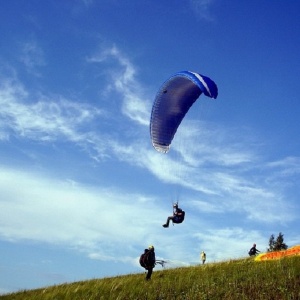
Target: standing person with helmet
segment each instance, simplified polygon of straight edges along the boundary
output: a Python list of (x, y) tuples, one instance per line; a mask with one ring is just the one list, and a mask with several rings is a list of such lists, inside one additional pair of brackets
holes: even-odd
[(154, 246), (151, 245), (147, 248), (149, 249), (145, 249), (143, 254), (140, 256), (140, 260), (139, 261), (141, 266), (147, 270), (146, 280), (150, 280), (152, 275), (153, 269), (155, 266), (156, 260), (155, 255)]
[(172, 222), (178, 224), (183, 222), (185, 216), (185, 212), (180, 208), (179, 208), (177, 203), (176, 202), (173, 206), (173, 216), (169, 216), (167, 219), (167, 220), (166, 224), (162, 225), (163, 227), (167, 228), (169, 227), (169, 223), (172, 219)]
[(256, 248), (256, 244), (253, 244), (252, 248), (248, 251), (250, 252), (248, 252), (249, 256), (254, 256), (258, 253), (261, 252), (257, 249)]
[(151, 274), (152, 276), (153, 269), (155, 266), (155, 262), (156, 258), (155, 255), (154, 246), (150, 245), (148, 249), (149, 249), (148, 264), (147, 271), (148, 271), (146, 276), (146, 280), (150, 280), (151, 278)]

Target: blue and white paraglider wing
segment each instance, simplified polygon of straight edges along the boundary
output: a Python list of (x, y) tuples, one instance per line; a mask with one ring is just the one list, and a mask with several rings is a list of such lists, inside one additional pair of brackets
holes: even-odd
[(186, 71), (181, 71), (172, 76), (162, 85), (157, 94), (153, 105), (150, 123), (150, 132), (152, 144), (157, 151), (166, 153), (170, 150), (170, 145), (179, 126), (189, 109), (202, 93), (211, 98), (217, 98), (218, 94), (218, 89), (216, 84), (209, 78), (194, 72)]

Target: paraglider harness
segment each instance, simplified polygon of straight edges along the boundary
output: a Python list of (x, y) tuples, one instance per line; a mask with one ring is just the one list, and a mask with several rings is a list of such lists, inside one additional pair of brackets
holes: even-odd
[[(185, 211), (181, 210), (183, 209), (178, 208), (178, 202), (174, 204), (173, 205), (173, 220), (172, 218), (173, 226), (175, 222), (175, 224), (179, 224), (183, 222), (185, 217)], [(180, 213), (180, 215), (177, 214)]]

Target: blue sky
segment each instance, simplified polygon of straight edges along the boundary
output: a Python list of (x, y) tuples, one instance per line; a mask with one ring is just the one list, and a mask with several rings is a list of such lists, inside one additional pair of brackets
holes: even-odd
[[(200, 262), (199, 254), (203, 249), (207, 254), (207, 263), (243, 257), (255, 241), (259, 250), (266, 250), (270, 235), (282, 232), (288, 246), (299, 244), (300, 146), (299, 123), (300, 26), (298, 1), (181, 0), (149, 1), (132, 0), (20, 1), (3, 1), (0, 13), (0, 265), (0, 293), (42, 287), (60, 283), (132, 273), (143, 272), (138, 263), (138, 257), (145, 247), (153, 243), (158, 257), (169, 261), (167, 267), (194, 265)], [(169, 154), (157, 153), (151, 145), (149, 127), (151, 109), (157, 90), (170, 75), (182, 70), (198, 72), (211, 78), (218, 84), (219, 96), (215, 101), (202, 95), (188, 113), (176, 135)], [(186, 212), (186, 219), (183, 224), (164, 229), (162, 225), (171, 211), (171, 204), (175, 199)]]

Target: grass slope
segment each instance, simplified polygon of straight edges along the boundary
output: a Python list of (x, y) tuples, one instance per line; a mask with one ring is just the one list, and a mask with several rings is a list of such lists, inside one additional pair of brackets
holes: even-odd
[(282, 300), (286, 299), (293, 300), (300, 300), (300, 256), (290, 257), (279, 260), (260, 262), (255, 262), (251, 259), (236, 260), (232, 261), (180, 268), (154, 271), (151, 281), (144, 281), (145, 274), (135, 274), (101, 279), (97, 279), (53, 286), (41, 289), (20, 291), (16, 293), (0, 296), (0, 300), (58, 300), (62, 299), (71, 300), (98, 300), (102, 299), (107, 300), (123, 300), (127, 299), (144, 300), (195, 299), (199, 300), (228, 299), (233, 299), (240, 300), (245, 299)]

